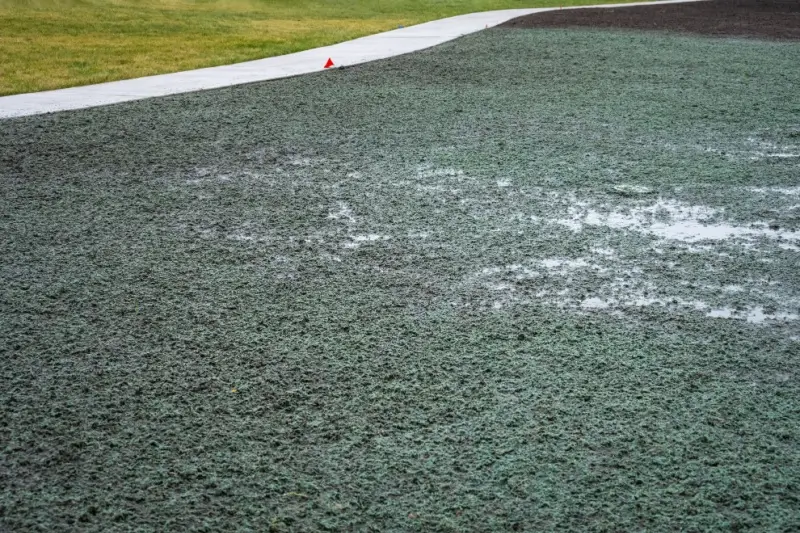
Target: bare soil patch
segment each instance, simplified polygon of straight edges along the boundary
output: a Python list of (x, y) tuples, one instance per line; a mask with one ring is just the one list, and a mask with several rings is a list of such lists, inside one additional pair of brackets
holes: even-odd
[(711, 0), (699, 2), (646, 6), (636, 6), (616, 8), (578, 9), (560, 10), (530, 15), (514, 19), (500, 26), (504, 28), (526, 29), (531, 28), (575, 27), (621, 28), (669, 31), (719, 36), (746, 36), (785, 40), (800, 40), (800, 2), (793, 0)]

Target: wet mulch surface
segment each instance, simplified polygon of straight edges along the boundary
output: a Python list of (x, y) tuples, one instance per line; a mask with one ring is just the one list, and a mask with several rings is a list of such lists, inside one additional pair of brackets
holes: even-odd
[(519, 17), (499, 26), (505, 28), (523, 28), (584, 27), (645, 29), (681, 32), (719, 36), (749, 36), (775, 39), (800, 40), (800, 0), (711, 0), (707, 1), (647, 6), (636, 6), (616, 8), (578, 9), (559, 10)]

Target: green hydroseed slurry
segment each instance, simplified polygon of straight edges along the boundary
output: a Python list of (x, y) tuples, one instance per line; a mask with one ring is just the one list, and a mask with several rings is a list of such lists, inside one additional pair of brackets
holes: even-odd
[(0, 213), (2, 432), (0, 519), (12, 530), (372, 530), (463, 531), (791, 529), (800, 526), (797, 362), (800, 355), (800, 190), (799, 44), (617, 32), (494, 30), (413, 55), (310, 76), (88, 110), (0, 122)]

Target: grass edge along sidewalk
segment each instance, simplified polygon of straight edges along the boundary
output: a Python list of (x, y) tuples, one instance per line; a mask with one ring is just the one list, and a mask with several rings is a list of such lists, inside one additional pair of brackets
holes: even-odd
[(0, 0), (0, 53), (5, 58), (0, 64), (0, 96), (70, 87), (235, 63), (290, 53), (333, 44), (388, 30), (466, 13), (501, 9), (603, 4), (610, 0), (452, 0), (445, 2), (430, 0), (368, 1), (330, 0), (322, 3), (311, 0), (279, 0), (267, 2), (256, 0), (217, 0), (210, 2), (170, 0), (35, 0)]

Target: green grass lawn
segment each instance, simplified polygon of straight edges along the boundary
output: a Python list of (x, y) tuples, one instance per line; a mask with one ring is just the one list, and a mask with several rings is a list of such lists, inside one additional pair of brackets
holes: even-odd
[(496, 9), (604, 3), (608, 0), (297, 0), (215, 0), (209, 1), (149, 0), (0, 0), (0, 95), (38, 91), (232, 63), (289, 53), (331, 44), (407, 25), (470, 12)]

